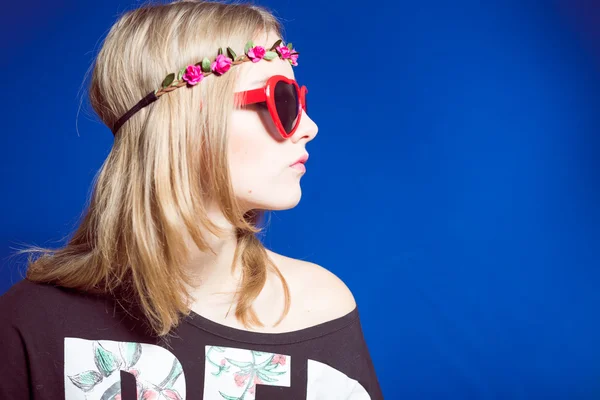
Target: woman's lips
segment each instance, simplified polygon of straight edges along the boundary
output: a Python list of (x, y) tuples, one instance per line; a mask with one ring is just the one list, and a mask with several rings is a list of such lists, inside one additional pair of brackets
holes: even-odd
[(295, 164), (300, 163), (301, 163), (305, 164), (309, 157), (309, 154), (307, 153), (306, 153), (300, 157), (300, 158), (296, 160), (296, 162), (289, 166), (297, 165)]
[(299, 162), (297, 163), (292, 165), (291, 168), (296, 169), (296, 170), (306, 172), (306, 168), (304, 164)]

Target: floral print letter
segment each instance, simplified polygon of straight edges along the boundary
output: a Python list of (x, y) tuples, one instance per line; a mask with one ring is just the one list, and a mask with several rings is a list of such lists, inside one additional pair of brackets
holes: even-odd
[(64, 341), (64, 356), (65, 400), (121, 400), (121, 389), (120, 370), (133, 374), (136, 379), (138, 397), (142, 399), (171, 400), (185, 400), (186, 387), (184, 374), (180, 363), (174, 355), (165, 348), (150, 344), (104, 340), (90, 340), (66, 337)]
[(350, 378), (342, 372), (323, 363), (308, 359), (308, 366), (307, 389), (307, 400), (334, 399), (359, 400), (371, 400), (370, 395), (359, 382)]
[(256, 385), (268, 385), (286, 387), (290, 387), (290, 379), (291, 357), (286, 355), (262, 352), (242, 349), (213, 346), (205, 346), (206, 362), (204, 394), (203, 399), (248, 400), (255, 400)]

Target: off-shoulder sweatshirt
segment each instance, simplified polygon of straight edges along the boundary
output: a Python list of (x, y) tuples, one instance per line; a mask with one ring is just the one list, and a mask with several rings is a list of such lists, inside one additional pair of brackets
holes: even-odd
[(22, 280), (11, 287), (0, 299), (0, 399), (135, 400), (163, 399), (258, 400), (318, 400), (348, 399), (357, 400), (379, 400), (383, 397), (364, 337), (357, 308), (346, 315), (324, 323), (299, 330), (281, 333), (259, 333), (229, 327), (210, 320), (192, 311), (166, 338), (152, 335), (141, 317), (123, 308), (111, 297)]

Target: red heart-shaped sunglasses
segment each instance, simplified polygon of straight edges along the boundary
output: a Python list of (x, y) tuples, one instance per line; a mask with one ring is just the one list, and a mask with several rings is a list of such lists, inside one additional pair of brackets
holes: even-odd
[(303, 109), (307, 113), (306, 102), (306, 96), (308, 89), (304, 86), (300, 87), (297, 82), (282, 75), (274, 75), (268, 79), (264, 87), (235, 93), (236, 99), (236, 103), (241, 106), (259, 103), (266, 103), (267, 108), (274, 123), (282, 137), (286, 139), (293, 135), (300, 123)]

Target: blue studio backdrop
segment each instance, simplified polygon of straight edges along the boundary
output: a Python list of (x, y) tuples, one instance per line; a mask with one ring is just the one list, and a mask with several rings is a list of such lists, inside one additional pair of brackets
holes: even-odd
[[(258, 4), (274, 9), (285, 25), (285, 33), (301, 53), (295, 77), (310, 88), (310, 114), (319, 127), (319, 135), (306, 147), (311, 154), (302, 182), (303, 198), (295, 209), (272, 213), (264, 243), (275, 251), (321, 264), (343, 279), (357, 298), (367, 340), (386, 399), (600, 399), (600, 161), (600, 6), (589, 1), (500, 1), (496, 2), (396, 1), (377, 2), (258, 0)], [(87, 200), (93, 177), (112, 147), (113, 134), (92, 115), (86, 101), (86, 74), (103, 38), (119, 13), (141, 4), (130, 0), (34, 2), (5, 4), (0, 31), (4, 40), (0, 69), (3, 78), (1, 151), (2, 181), (0, 240), (0, 294), (21, 278), (25, 260), (10, 256), (26, 244), (59, 246), (73, 230)]]

